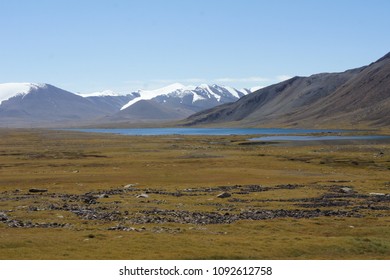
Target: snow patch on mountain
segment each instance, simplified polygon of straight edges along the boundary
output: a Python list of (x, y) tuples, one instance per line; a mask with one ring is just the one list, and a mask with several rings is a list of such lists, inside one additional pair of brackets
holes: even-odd
[(0, 102), (7, 100), (15, 96), (20, 95), (25, 95), (29, 93), (32, 89), (36, 89), (41, 88), (46, 86), (46, 84), (32, 83), (4, 83), (0, 84)]
[(175, 83), (165, 87), (153, 90), (137, 90), (139, 91), (135, 92), (140, 94), (140, 96), (130, 101), (120, 109), (123, 110), (141, 100), (149, 100), (162, 95), (167, 95), (177, 91), (182, 91), (187, 90), (193, 88), (190, 86), (185, 86), (179, 83)]
[(229, 91), (232, 95), (238, 98), (240, 98), (240, 96), (237, 90), (233, 88), (228, 86), (224, 86), (225, 89)]
[(254, 86), (256, 87), (251, 87), (249, 90), (251, 93), (256, 91), (262, 88), (264, 88), (264, 86)]
[(204, 89), (207, 93), (209, 97), (213, 96), (218, 102), (221, 100), (221, 96), (215, 93), (214, 92), (210, 87), (209, 85), (205, 84), (201, 84), (198, 88)]
[(206, 99), (206, 98), (200, 95), (195, 92), (193, 93), (193, 97), (192, 101), (193, 103), (197, 101)]
[(103, 96), (101, 97), (110, 96), (119, 96), (121, 95), (111, 90), (106, 90), (102, 91), (96, 92), (81, 94), (77, 94), (83, 97), (92, 97)]

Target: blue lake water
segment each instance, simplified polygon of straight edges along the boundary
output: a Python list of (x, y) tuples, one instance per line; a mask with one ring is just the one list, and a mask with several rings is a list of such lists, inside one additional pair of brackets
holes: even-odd
[[(248, 139), (252, 141), (317, 141), (352, 140), (371, 140), (390, 139), (390, 136), (374, 135), (336, 135), (333, 133), (350, 132), (354, 131), (340, 130), (327, 130), (305, 129), (294, 129), (272, 128), (182, 128), (142, 128), (110, 129), (69, 129), (76, 131), (95, 133), (106, 133), (135, 136), (151, 136), (174, 135), (214, 135), (218, 136), (229, 135), (272, 135)], [(322, 133), (322, 135), (301, 135), (304, 134), (312, 134), (314, 133)]]
[(293, 129), (271, 128), (129, 128), (127, 129), (71, 129), (83, 132), (102, 133), (107, 133), (127, 135), (151, 136), (154, 135), (243, 135), (266, 134), (302, 134), (317, 133), (338, 132), (342, 132), (342, 130), (326, 130), (304, 129)]
[(275, 136), (269, 136), (254, 138), (249, 139), (249, 140), (256, 141), (320, 141), (341, 140), (373, 140), (386, 139), (390, 139), (390, 136), (371, 135), (359, 136), (352, 136), (354, 135), (346, 136), (333, 135), (327, 136), (306, 136), (284, 135), (277, 135)]

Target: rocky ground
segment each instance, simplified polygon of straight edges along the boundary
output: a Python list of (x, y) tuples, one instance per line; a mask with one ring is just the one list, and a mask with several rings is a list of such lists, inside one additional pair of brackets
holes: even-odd
[[(319, 186), (287, 185), (268, 186), (254, 185), (239, 185), (184, 189), (173, 192), (162, 189), (142, 189), (132, 185), (82, 194), (51, 193), (49, 189), (37, 189), (6, 191), (1, 194), (0, 200), (3, 204), (7, 202), (13, 202), (14, 207), (7, 209), (0, 209), (0, 222), (12, 228), (62, 228), (77, 229), (82, 222), (96, 221), (104, 225), (106, 230), (139, 231), (146, 230), (142, 225), (153, 224), (189, 224), (196, 225), (219, 224), (228, 224), (243, 220), (264, 220), (285, 218), (306, 219), (323, 216), (330, 217), (348, 217), (361, 218), (369, 216), (381, 217), (390, 216), (390, 194), (374, 193), (364, 194), (356, 192), (353, 187), (344, 185), (331, 184)], [(319, 196), (284, 199), (280, 198), (256, 198), (255, 193), (286, 191), (302, 193), (303, 188), (318, 188), (322, 192)], [(197, 198), (195, 205), (184, 205), (180, 203), (187, 197)], [(73, 219), (64, 219), (63, 215), (53, 214), (62, 212), (70, 213)], [(211, 211), (203, 211), (195, 210), (196, 206), (205, 207)], [(159, 226), (158, 231), (165, 230)], [(53, 215), (58, 219), (53, 221)], [(30, 217), (23, 220), (23, 216)], [(173, 230), (166, 227), (166, 231)], [(46, 221), (44, 217), (49, 217)]]

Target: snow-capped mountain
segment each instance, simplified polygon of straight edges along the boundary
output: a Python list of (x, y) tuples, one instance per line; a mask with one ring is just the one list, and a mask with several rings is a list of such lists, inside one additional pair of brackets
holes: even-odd
[(160, 96), (165, 96), (173, 94), (182, 91), (186, 89), (191, 89), (194, 87), (190, 87), (192, 86), (187, 87), (179, 83), (175, 83), (168, 86), (161, 88), (153, 90), (139, 90), (135, 93), (139, 95), (138, 97), (130, 101), (121, 108), (121, 110), (123, 110), (129, 107), (137, 102), (141, 100), (150, 100)]
[(186, 86), (177, 83), (163, 88), (152, 90), (140, 90), (124, 95), (109, 90), (84, 94), (75, 94), (48, 84), (28, 83), (6, 83), (0, 85), (0, 126), (43, 126), (70, 123), (100, 123), (116, 121), (129, 121), (133, 122), (163, 120), (171, 120), (184, 118), (196, 112), (229, 102), (233, 102), (247, 94), (249, 90), (237, 90), (233, 88), (214, 85)]
[(103, 90), (105, 91), (82, 94), (78, 94), (81, 96), (92, 102), (96, 106), (106, 111), (108, 116), (109, 115), (120, 110), (122, 107), (130, 101), (135, 99), (141, 96), (136, 92), (124, 95), (115, 92), (111, 90)]
[(111, 90), (103, 90), (105, 91), (101, 91), (89, 93), (85, 93), (83, 94), (81, 93), (77, 94), (83, 97), (99, 97), (104, 96), (102, 97), (111, 96), (120, 96), (120, 94), (115, 92)]
[(87, 99), (75, 94), (48, 84), (23, 83), (19, 84), (0, 84), (0, 95), (1, 99), (0, 110), (0, 116), (1, 124), (7, 126), (11, 125), (24, 126), (28, 125), (35, 126), (41, 126), (67, 122), (75, 122), (95, 119), (107, 113), (104, 109), (99, 108)]
[(176, 83), (160, 89), (145, 91), (147, 90), (138, 90), (139, 97), (132, 100), (122, 107), (121, 111), (131, 106), (141, 100), (152, 100), (158, 103), (163, 103), (182, 104), (196, 108), (203, 109), (229, 102), (233, 102), (250, 92), (247, 90), (238, 90), (231, 87), (203, 84), (199, 86), (186, 86)]
[(29, 93), (32, 89), (36, 89), (40, 87), (44, 87), (45, 85), (46, 84), (28, 83), (2, 83), (4, 84), (0, 84), (0, 103), (5, 100), (7, 100), (12, 97), (19, 95), (23, 96)]
[(141, 90), (134, 92), (140, 96), (130, 101), (121, 108), (121, 111), (109, 118), (111, 120), (118, 120), (120, 119), (129, 121), (132, 120), (157, 120), (180, 119), (200, 111), (219, 105), (230, 102), (234, 102), (243, 96), (249, 93), (249, 90), (238, 90), (231, 87), (204, 84), (197, 86), (186, 86), (176, 83), (159, 89), (151, 90)]

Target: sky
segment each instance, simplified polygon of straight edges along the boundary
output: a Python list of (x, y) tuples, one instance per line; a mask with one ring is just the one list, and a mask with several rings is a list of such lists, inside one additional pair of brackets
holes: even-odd
[(178, 82), (186, 85), (215, 84), (232, 86), (238, 88), (269, 85), (294, 76), (304, 76), (324, 72), (339, 72), (371, 63), (390, 52), (390, 1), (386, 0), (329, 0), (325, 1), (299, 0), (86, 0), (0, 0), (0, 83), (21, 82), (48, 83), (76, 93), (85, 93), (107, 90), (126, 93), (139, 89), (153, 89)]

